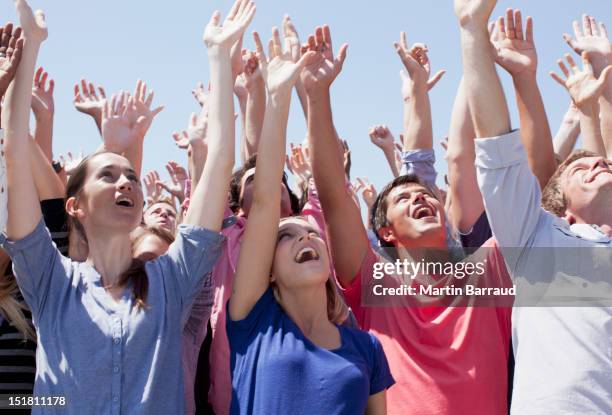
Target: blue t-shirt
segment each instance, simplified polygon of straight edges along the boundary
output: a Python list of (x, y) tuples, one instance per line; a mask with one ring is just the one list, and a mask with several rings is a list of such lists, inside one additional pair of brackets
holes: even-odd
[(318, 347), (305, 337), (299, 328), (282, 309), (269, 288), (258, 301), (245, 319), (238, 321), (227, 320), (227, 331), (231, 354), (232, 391), (231, 414), (364, 414), (369, 396), (387, 389), (395, 383), (391, 375), (386, 357), (379, 341), (372, 334), (338, 325), (341, 339), (341, 348), (329, 350)]

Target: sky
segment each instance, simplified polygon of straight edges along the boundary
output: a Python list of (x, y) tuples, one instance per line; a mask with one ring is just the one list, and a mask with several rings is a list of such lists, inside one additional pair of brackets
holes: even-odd
[[(232, 3), (226, 0), (146, 1), (142, 0), (68, 1), (30, 0), (31, 7), (45, 10), (50, 38), (42, 46), (39, 62), (56, 82), (55, 101), (54, 155), (81, 149), (87, 153), (95, 150), (100, 144), (99, 134), (91, 118), (76, 111), (72, 104), (74, 84), (83, 77), (106, 88), (107, 93), (124, 89), (133, 90), (137, 79), (144, 79), (155, 92), (155, 104), (166, 106), (154, 122), (146, 138), (143, 172), (156, 169), (165, 174), (164, 164), (171, 159), (186, 165), (186, 153), (175, 147), (171, 132), (185, 128), (190, 114), (199, 109), (190, 92), (199, 80), (208, 81), (208, 68), (206, 48), (202, 40), (204, 28), (214, 10), (221, 10), (224, 18)], [(451, 0), (356, 1), (290, 0), (283, 1), (259, 0), (254, 20), (247, 32), (245, 47), (254, 48), (250, 32), (255, 29), (267, 40), (273, 26), (280, 26), (285, 13), (292, 17), (303, 41), (317, 24), (330, 24), (335, 47), (346, 41), (349, 45), (348, 55), (342, 72), (332, 86), (332, 105), (335, 124), (340, 136), (350, 143), (353, 165), (352, 176), (368, 177), (379, 189), (391, 179), (391, 174), (381, 151), (370, 143), (367, 130), (374, 124), (387, 124), (398, 139), (402, 124), (402, 107), (399, 72), (402, 65), (392, 45), (398, 39), (400, 30), (407, 31), (408, 43), (423, 42), (429, 47), (432, 70), (446, 69), (447, 73), (430, 94), (433, 117), (434, 145), (437, 155), (438, 183), (447, 169), (439, 142), (447, 133), (453, 101), (461, 75), (458, 28)], [(557, 69), (555, 61), (570, 50), (561, 37), (564, 32), (571, 33), (571, 22), (586, 12), (603, 21), (612, 29), (612, 10), (609, 0), (500, 0), (493, 14), (496, 18), (509, 7), (521, 8), (524, 16), (533, 16), (535, 39), (539, 56), (538, 79), (554, 135), (569, 104), (568, 93), (550, 78), (548, 71)], [(306, 125), (297, 98), (294, 94), (288, 128), (288, 142), (300, 143), (306, 135)], [(519, 126), (512, 84), (506, 73), (500, 70), (512, 116), (513, 126)], [(1, 20), (16, 22), (16, 15), (11, 0), (0, 2)]]

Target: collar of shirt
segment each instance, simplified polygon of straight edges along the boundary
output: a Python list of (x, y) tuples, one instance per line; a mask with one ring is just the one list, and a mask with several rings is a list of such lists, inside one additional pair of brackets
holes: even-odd
[(566, 232), (570, 232), (579, 238), (593, 242), (600, 243), (612, 243), (612, 238), (603, 232), (598, 225), (584, 224), (574, 224), (570, 225), (564, 218), (557, 218), (554, 225), (561, 230)]

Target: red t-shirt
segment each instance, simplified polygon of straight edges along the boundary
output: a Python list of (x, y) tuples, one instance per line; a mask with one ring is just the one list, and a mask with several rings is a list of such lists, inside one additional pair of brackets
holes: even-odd
[[(376, 282), (372, 277), (375, 263), (387, 261), (370, 249), (365, 258), (360, 272), (344, 293), (347, 302), (352, 309), (362, 329), (371, 331), (381, 342), (390, 366), (396, 384), (387, 391), (387, 401), (388, 413), (392, 415), (427, 414), (487, 415), (507, 414), (508, 377), (507, 373), (511, 318), (511, 307), (416, 307), (412, 306), (368, 307), (362, 305), (362, 288), (371, 281)], [(480, 254), (486, 257), (484, 280), (490, 286), (511, 286), (502, 256), (492, 238), (484, 245)]]

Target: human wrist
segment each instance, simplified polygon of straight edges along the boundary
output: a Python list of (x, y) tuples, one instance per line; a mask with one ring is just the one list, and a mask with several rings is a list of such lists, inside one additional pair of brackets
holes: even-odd
[(536, 72), (531, 70), (524, 70), (520, 72), (512, 75), (513, 82), (516, 89), (518, 90), (526, 88), (532, 88), (535, 86), (537, 89), (537, 81)]

